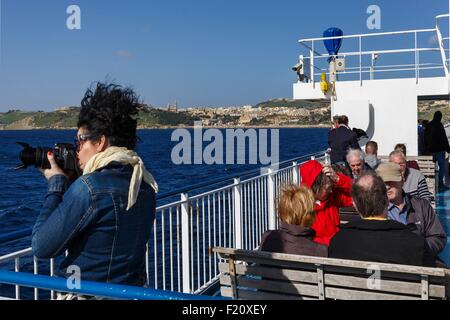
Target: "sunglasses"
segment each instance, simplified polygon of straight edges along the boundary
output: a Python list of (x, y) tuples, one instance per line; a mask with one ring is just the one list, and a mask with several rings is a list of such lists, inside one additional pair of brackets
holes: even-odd
[(77, 135), (74, 140), (74, 143), (76, 147), (77, 151), (79, 151), (81, 147), (85, 142), (94, 138), (96, 137), (94, 135), (86, 134), (79, 134), (81, 135)]

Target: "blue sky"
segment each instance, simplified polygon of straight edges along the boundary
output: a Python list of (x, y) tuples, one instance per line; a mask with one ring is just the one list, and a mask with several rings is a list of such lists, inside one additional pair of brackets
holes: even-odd
[[(300, 52), (299, 38), (319, 37), (330, 26), (340, 27), (347, 34), (376, 32), (366, 28), (367, 7), (372, 4), (380, 5), (382, 12), (382, 29), (377, 32), (423, 28), (433, 28), (435, 15), (448, 12), (448, 2), (444, 0), (411, 1), (399, 0), (292, 1), (288, 0), (271, 1), (253, 0), (127, 0), (1, 0), (0, 112), (19, 107), (24, 110), (52, 110), (58, 106), (78, 105), (85, 90), (95, 81), (112, 80), (120, 84), (132, 86), (147, 104), (162, 106), (177, 100), (180, 107), (237, 105), (254, 104), (267, 99), (292, 96), (292, 84), (296, 79), (291, 69)], [(81, 30), (67, 30), (66, 25), (66, 7), (76, 3), (81, 9)]]

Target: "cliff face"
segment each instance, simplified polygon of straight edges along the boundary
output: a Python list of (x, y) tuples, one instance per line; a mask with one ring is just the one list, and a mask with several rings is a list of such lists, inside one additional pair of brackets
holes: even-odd
[(2, 129), (5, 130), (30, 130), (35, 128), (33, 121), (33, 117), (27, 117), (20, 120), (18, 120), (7, 125), (4, 125)]

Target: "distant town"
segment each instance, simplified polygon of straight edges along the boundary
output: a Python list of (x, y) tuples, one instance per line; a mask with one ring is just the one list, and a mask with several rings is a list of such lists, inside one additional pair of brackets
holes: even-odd
[[(330, 108), (328, 102), (308, 101), (300, 101), (284, 99), (276, 99), (257, 104), (255, 106), (201, 107), (179, 108), (177, 103), (170, 104), (163, 108), (146, 105), (142, 105), (137, 118), (139, 128), (168, 128), (189, 127), (193, 126), (195, 121), (202, 121), (204, 127), (291, 127), (314, 126), (328, 126), (330, 121)], [(0, 114), (0, 130), (55, 129), (66, 129), (75, 128), (80, 107), (61, 107), (52, 112), (36, 111), (22, 111), (18, 108), (13, 108), (7, 112)]]
[[(220, 128), (233, 127), (321, 127), (330, 125), (331, 112), (328, 101), (313, 101), (282, 99), (275, 99), (254, 105), (219, 107), (201, 107), (179, 108), (176, 102), (165, 107), (156, 107), (143, 104), (137, 117), (139, 129), (152, 128), (168, 128), (193, 127), (195, 121), (202, 121), (203, 127), (216, 127)], [(41, 111), (23, 111), (18, 108), (12, 108), (8, 112), (0, 113), (0, 130), (62, 129), (76, 129), (79, 107), (59, 107), (54, 111), (47, 112)], [(418, 117), (422, 119), (431, 119), (433, 111), (441, 110), (446, 118), (450, 116), (449, 112), (448, 101), (419, 101)]]

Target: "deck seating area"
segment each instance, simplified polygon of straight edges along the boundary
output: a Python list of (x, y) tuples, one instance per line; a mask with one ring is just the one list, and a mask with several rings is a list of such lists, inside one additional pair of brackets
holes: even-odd
[[(407, 161), (417, 161), (421, 172), (423, 173), (426, 179), (429, 191), (431, 192), (433, 196), (432, 204), (434, 207), (435, 203), (438, 183), (437, 176), (438, 178), (437, 171), (437, 165), (433, 161), (433, 156), (407, 156)], [(380, 156), (381, 162), (388, 162), (388, 156)]]
[(450, 270), (441, 268), (431, 268), (367, 262), (264, 252), (222, 248), (213, 248), (214, 252), (218, 253), (221, 260), (219, 264), (221, 291), (221, 296), (235, 299), (252, 300), (323, 300), (327, 299), (344, 300), (446, 300), (450, 298)]
[[(433, 300), (450, 299), (450, 269), (412, 266), (326, 258), (224, 248), (217, 247), (212, 250), (220, 256), (219, 264), (221, 292), (222, 297), (247, 300), (298, 300), (325, 299), (348, 300)], [(432, 156), (421, 156), (417, 157), (407, 157), (407, 160), (414, 160), (418, 162), (421, 172), (425, 175), (429, 189), (433, 196), (432, 203), (435, 207), (437, 188), (437, 179), (436, 165), (432, 160)], [(342, 208), (340, 213), (343, 223), (360, 218), (354, 208)], [(388, 157), (380, 157), (383, 162), (388, 161)]]

